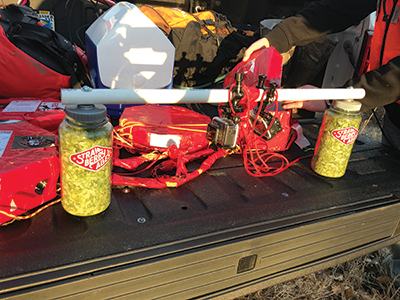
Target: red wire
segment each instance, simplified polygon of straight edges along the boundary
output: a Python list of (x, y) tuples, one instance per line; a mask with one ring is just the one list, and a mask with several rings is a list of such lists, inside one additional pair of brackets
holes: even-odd
[[(259, 177), (273, 176), (282, 172), (301, 159), (313, 156), (309, 155), (295, 159), (291, 162), (282, 154), (270, 151), (268, 149), (259, 149), (257, 146), (257, 141), (261, 140), (271, 127), (277, 117), (278, 111), (278, 97), (276, 89), (275, 91), (273, 103), (266, 107), (266, 109), (275, 106), (273, 117), (267, 129), (260, 135), (258, 135), (253, 132), (262, 108), (264, 99), (267, 91), (262, 94), (261, 101), (259, 104), (259, 108), (253, 122), (251, 122), (249, 117), (251, 104), (250, 97), (248, 97), (249, 92), (247, 87), (243, 84), (243, 90), (247, 99), (247, 110), (246, 117), (250, 128), (241, 128), (243, 138), (238, 141), (242, 151), (244, 165), (247, 173), (252, 176)], [(228, 100), (230, 106), (233, 112), (231, 100), (230, 96)], [(268, 148), (268, 142), (262, 141)]]
[(129, 175), (130, 176), (138, 174), (143, 172), (149, 169), (153, 166), (159, 161), (160, 157), (163, 153), (159, 153), (157, 157), (155, 160), (151, 162), (148, 166), (142, 169), (135, 172), (128, 172), (130, 173), (122, 172), (113, 172), (113, 173), (125, 176)]
[[(251, 142), (254, 142), (259, 139), (263, 138), (265, 134), (269, 131), (272, 126), (274, 121), (275, 121), (278, 110), (278, 101), (277, 103), (278, 97), (277, 91), (275, 89), (274, 97), (275, 101), (268, 106), (264, 109), (267, 109), (275, 105), (275, 109), (273, 117), (270, 123), (265, 131), (260, 135), (253, 135), (255, 136), (255, 140)], [(259, 113), (260, 115), (263, 99), (266, 92), (267, 91), (265, 91), (262, 96), (261, 101), (260, 108), (258, 111), (257, 115), (253, 124), (253, 128), (254, 128), (258, 119)]]

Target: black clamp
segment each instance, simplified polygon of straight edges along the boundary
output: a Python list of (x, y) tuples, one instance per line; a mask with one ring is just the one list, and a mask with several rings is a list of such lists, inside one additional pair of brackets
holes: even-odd
[(236, 73), (235, 76), (236, 85), (234, 87), (233, 86), (231, 91), (232, 93), (230, 101), (231, 101), (231, 105), (228, 103), (224, 105), (221, 107), (223, 111), (223, 117), (227, 119), (231, 119), (235, 124), (237, 124), (241, 121), (240, 117), (236, 115), (234, 118), (232, 115), (234, 113), (242, 113), (244, 112), (244, 108), (240, 105), (239, 104), (243, 97), (244, 97), (244, 93), (242, 83), (244, 77), (244, 73)]
[(270, 82), (269, 85), (268, 91), (266, 97), (263, 102), (261, 109), (261, 111), (264, 111), (268, 105), (273, 103), (275, 99), (275, 94), (277, 87), (278, 89), (278, 84), (275, 82)]

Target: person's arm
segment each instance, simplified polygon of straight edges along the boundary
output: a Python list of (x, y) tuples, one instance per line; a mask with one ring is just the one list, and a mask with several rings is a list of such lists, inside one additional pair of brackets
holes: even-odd
[(305, 9), (301, 11), (296, 16), (287, 18), (277, 25), (264, 37), (252, 44), (245, 52), (243, 60), (246, 61), (254, 51), (258, 50), (263, 46), (267, 47), (272, 46), (276, 48), (280, 53), (284, 53), (294, 46), (300, 46), (305, 45), (324, 36), (329, 33), (339, 32), (353, 25), (357, 25), (364, 18), (376, 9), (376, 0), (323, 0), (318, 2), (313, 2)]
[[(293, 43), (299, 44), (303, 42), (307, 42), (306, 37), (318, 37), (318, 32), (322, 33), (327, 32), (339, 32), (347, 28), (352, 25), (356, 25), (365, 17), (376, 9), (376, 0), (337, 0), (333, 1), (325, 0), (311, 3), (308, 8), (300, 12), (301, 16), (305, 20), (300, 23), (310, 27), (305, 33), (295, 32), (291, 33), (290, 28), (293, 28), (295, 24), (282, 24), (284, 33), (289, 37), (287, 48), (291, 47)], [(392, 103), (400, 99), (400, 57), (396, 57), (381, 67), (366, 73), (359, 77), (350, 80), (344, 85), (365, 89), (366, 93), (365, 98), (360, 100), (362, 103), (362, 111)], [(274, 33), (269, 41), (274, 45), (276, 38), (280, 38)], [(292, 34), (299, 35), (294, 39), (290, 39)], [(298, 26), (299, 30), (303, 30), (302, 26)]]
[(313, 41), (323, 37), (331, 32), (328, 31), (323, 31), (315, 30), (303, 16), (299, 15), (298, 16), (290, 17), (275, 26), (272, 31), (271, 31), (264, 36), (269, 42), (278, 52), (283, 53), (289, 50), (294, 46), (302, 46), (307, 44)]
[(400, 99), (400, 56), (398, 56), (389, 61), (388, 63), (377, 69), (368, 72), (356, 78), (349, 80), (346, 84), (346, 86), (352, 86), (355, 88), (363, 88), (366, 92), (366, 96), (360, 100), (362, 103), (361, 111), (365, 111), (369, 109), (393, 103)]
[(253, 43), (244, 53), (243, 61), (247, 61), (252, 53), (264, 46), (267, 48), (272, 46), (281, 54), (286, 52), (294, 46), (300, 46), (305, 45), (315, 40), (324, 36), (330, 32), (327, 31), (323, 32), (313, 29), (304, 17), (297, 15), (299, 16), (289, 17), (278, 24), (268, 33), (262, 38)]
[(326, 31), (333, 32), (333, 33), (342, 31), (353, 25), (358, 25), (363, 19), (376, 10), (377, 6), (377, 0), (322, 0), (312, 2), (307, 8), (300, 11), (299, 14), (303, 16), (315, 30), (322, 32)]
[[(376, 107), (383, 106), (393, 103), (400, 99), (400, 55), (391, 60), (386, 64), (379, 68), (368, 72), (358, 77), (349, 80), (345, 85), (345, 87), (363, 88), (366, 92), (365, 98), (359, 100), (362, 104), (361, 111), (365, 111)], [(285, 109), (299, 108), (317, 112), (323, 112), (327, 107), (324, 101), (286, 101), (281, 105)], [(304, 86), (304, 88), (310, 88), (310, 86)]]

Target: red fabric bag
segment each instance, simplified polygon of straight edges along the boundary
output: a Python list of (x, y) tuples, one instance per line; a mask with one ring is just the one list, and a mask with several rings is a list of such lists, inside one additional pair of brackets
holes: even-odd
[(0, 70), (2, 70), (2, 76), (0, 76), (0, 98), (25, 97), (37, 97), (60, 98), (60, 89), (65, 88), (70, 88), (70, 77), (56, 72), (37, 61), (19, 49), (9, 41), (2, 27), (0, 25), (0, 51), (2, 59), (0, 61)]
[[(144, 105), (126, 108), (121, 116), (119, 125), (114, 128), (114, 156), (113, 165), (127, 170), (134, 171), (134, 174), (118, 173), (114, 171), (112, 179), (113, 185), (142, 186), (140, 187), (154, 188), (177, 187), (198, 176), (210, 168), (217, 159), (227, 154), (226, 150), (220, 149), (216, 151), (208, 147), (210, 143), (206, 137), (207, 126), (210, 121), (209, 117), (182, 107), (155, 105)], [(185, 164), (201, 158), (205, 158), (200, 167), (190, 173)], [(121, 147), (135, 155), (127, 158), (120, 158), (120, 151)], [(152, 168), (151, 177), (143, 177), (132, 176)], [(173, 170), (175, 170), (175, 175), (166, 175)], [(148, 167), (140, 168), (145, 163), (149, 163)]]
[(0, 6), (0, 49), (1, 53), (0, 68), (2, 75), (0, 81), (0, 98), (26, 97), (51, 98), (60, 99), (60, 90), (64, 88), (79, 88), (84, 85), (91, 86), (91, 82), (84, 64), (84, 58), (76, 52), (80, 50), (67, 39), (55, 31), (42, 26), (40, 15), (30, 7), (14, 4), (10, 4), (6, 6)]

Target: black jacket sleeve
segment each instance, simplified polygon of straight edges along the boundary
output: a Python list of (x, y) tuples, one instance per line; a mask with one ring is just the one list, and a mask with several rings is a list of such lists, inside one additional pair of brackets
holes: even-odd
[(376, 10), (377, 4), (377, 0), (323, 0), (313, 2), (305, 9), (299, 12), (310, 24), (313, 28), (319, 31), (339, 32), (344, 30), (353, 25), (358, 25), (360, 21)]
[[(391, 60), (386, 64), (379, 68), (366, 73), (359, 77), (353, 78), (346, 83), (346, 86), (352, 86), (355, 88), (364, 88), (366, 92), (366, 96), (361, 100), (362, 104), (362, 111), (363, 111), (380, 106), (384, 106), (395, 102), (400, 99), (400, 55)], [(392, 121), (398, 125), (400, 119), (398, 116), (394, 119), (395, 116), (389, 116)], [(397, 112), (400, 109), (400, 105), (396, 105)]]
[(376, 0), (324, 0), (312, 2), (306, 9), (299, 12), (297, 16), (287, 18), (282, 22), (274, 27), (274, 29), (266, 35), (271, 44), (281, 53), (286, 52), (294, 46), (301, 46), (320, 38), (328, 34), (342, 31), (353, 25), (359, 24), (361, 20), (368, 16), (372, 12), (376, 10)]

